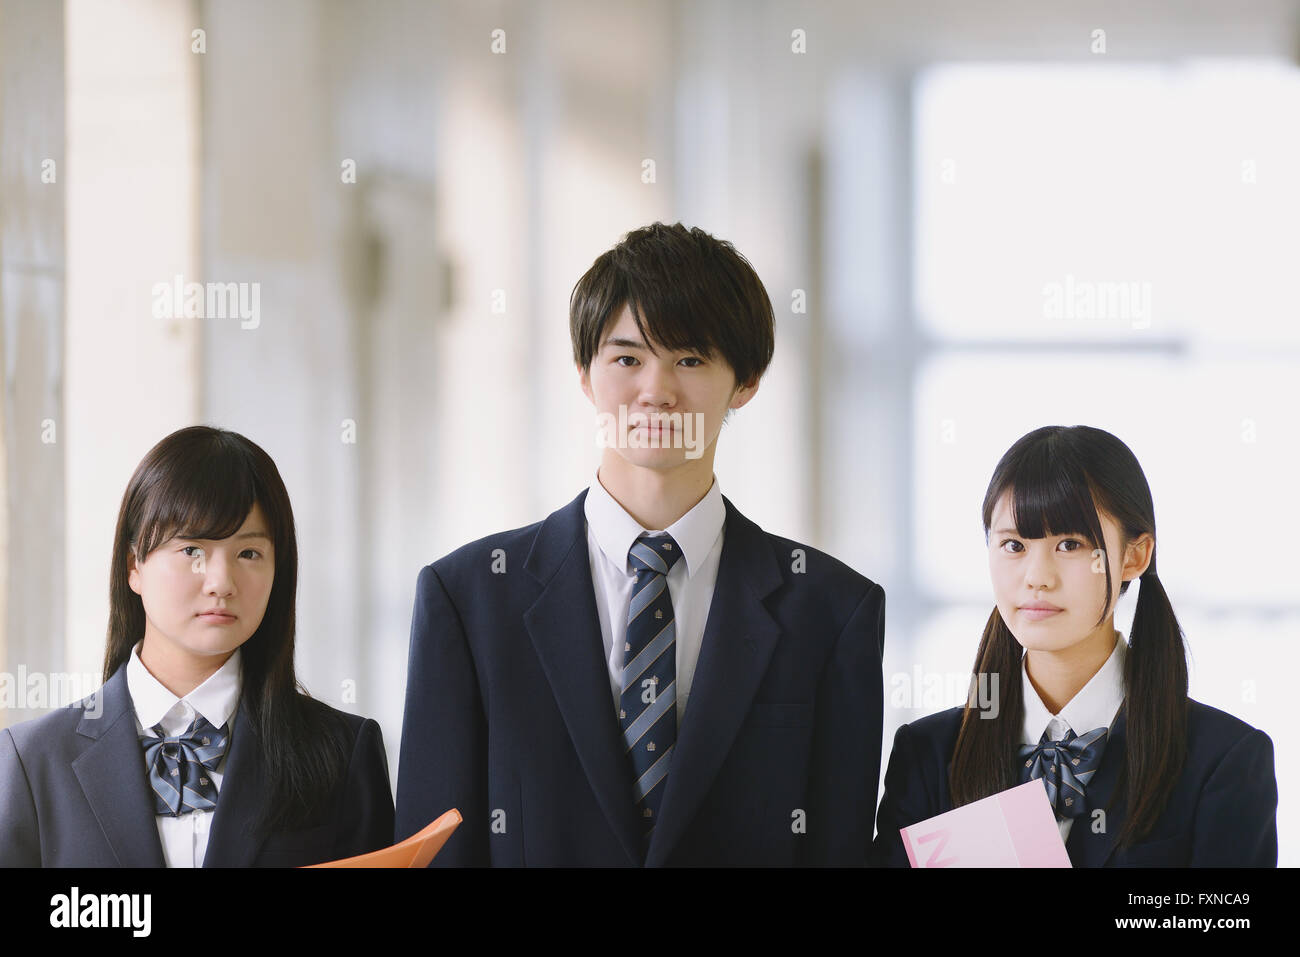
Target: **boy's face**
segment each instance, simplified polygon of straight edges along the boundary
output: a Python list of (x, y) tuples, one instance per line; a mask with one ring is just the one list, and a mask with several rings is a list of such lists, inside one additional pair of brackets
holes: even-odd
[(718, 353), (711, 359), (690, 351), (667, 352), (659, 345), (653, 352), (641, 336), (629, 307), (624, 306), (604, 332), (602, 342), (588, 370), (580, 370), (581, 388), (597, 409), (600, 443), (634, 466), (664, 470), (706, 457), (711, 468), (713, 447), (728, 409), (740, 408), (754, 396), (758, 386), (738, 388), (732, 368)]

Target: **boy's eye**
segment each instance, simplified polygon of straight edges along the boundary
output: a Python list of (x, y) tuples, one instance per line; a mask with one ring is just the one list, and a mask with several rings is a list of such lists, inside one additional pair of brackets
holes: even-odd
[[(635, 357), (626, 355), (615, 357), (615, 363), (626, 368), (630, 368), (631, 364), (638, 361)], [(704, 359), (697, 357), (690, 356), (682, 358), (681, 362), (690, 363), (686, 368), (696, 368), (704, 364)], [(631, 361), (628, 363), (623, 363), (625, 359)]]
[(191, 546), (184, 546), (180, 551), (188, 557), (193, 557), (195, 556), (191, 553), (195, 551), (201, 552), (202, 548), (198, 546), (189, 545)]

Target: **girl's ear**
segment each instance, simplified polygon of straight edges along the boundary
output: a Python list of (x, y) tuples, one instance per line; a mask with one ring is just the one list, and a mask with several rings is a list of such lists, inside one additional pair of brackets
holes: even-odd
[(133, 550), (129, 549), (127, 558), (128, 576), (128, 583), (133, 592), (140, 596), (141, 593), (140, 578), (140, 573), (137, 567), (135, 555)]
[(1125, 549), (1122, 580), (1127, 581), (1139, 578), (1146, 570), (1150, 564), (1154, 551), (1154, 538), (1148, 533), (1144, 533), (1137, 538), (1128, 543)]

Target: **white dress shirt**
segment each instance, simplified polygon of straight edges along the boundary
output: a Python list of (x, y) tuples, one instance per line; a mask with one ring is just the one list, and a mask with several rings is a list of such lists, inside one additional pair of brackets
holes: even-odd
[[(681, 556), (667, 574), (667, 586), (675, 620), (676, 706), (679, 729), (690, 693), (718, 571), (724, 536), (725, 507), (716, 477), (709, 490), (694, 507), (664, 531), (679, 545)], [(600, 483), (598, 472), (584, 502), (590, 567), (609, 674), (613, 706), (617, 714), (621, 699), (621, 687), (628, 614), (637, 574), (629, 561), (628, 552), (639, 536), (651, 530), (643, 529)]]
[[(1050, 741), (1061, 740), (1069, 729), (1079, 736), (1100, 727), (1110, 728), (1124, 699), (1124, 670), (1127, 645), (1121, 634), (1115, 631), (1116, 642), (1111, 654), (1099, 670), (1061, 710), (1060, 715), (1053, 715), (1042, 701), (1027, 674), (1026, 658), (1022, 657), (1022, 682), (1025, 719), (1022, 731), (1022, 743), (1037, 745), (1046, 730)], [(1067, 839), (1074, 819), (1068, 818), (1057, 822), (1063, 842)], [(1091, 826), (1091, 819), (1081, 818), (1082, 826)]]
[[(134, 710), (138, 735), (157, 737), (151, 729), (160, 724), (169, 737), (187, 731), (197, 712), (216, 728), (227, 725), (228, 745), (219, 765), (210, 775), (219, 793), (233, 733), (233, 725), (242, 684), (242, 675), (239, 649), (209, 678), (183, 698), (177, 698), (148, 671), (139, 658), (140, 642), (133, 649), (127, 665), (127, 683)], [(213, 811), (197, 810), (179, 816), (155, 815), (166, 867), (201, 867), (206, 853)]]

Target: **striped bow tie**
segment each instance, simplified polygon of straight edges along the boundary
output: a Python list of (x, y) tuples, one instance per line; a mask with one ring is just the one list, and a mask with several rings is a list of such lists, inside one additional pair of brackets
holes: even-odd
[(1045, 731), (1037, 745), (1021, 745), (1019, 750), (1021, 784), (1037, 778), (1042, 780), (1058, 819), (1081, 817), (1085, 812), (1085, 788), (1099, 767), (1108, 735), (1108, 728), (1096, 728), (1079, 737), (1070, 729), (1063, 740), (1051, 741)]
[(182, 735), (166, 736), (160, 724), (152, 729), (159, 737), (140, 736), (148, 769), (150, 786), (153, 792), (155, 813), (159, 815), (178, 816), (197, 810), (213, 810), (219, 793), (209, 773), (216, 769), (226, 751), (228, 740), (226, 726), (216, 729), (202, 715), (197, 715), (189, 728)]

